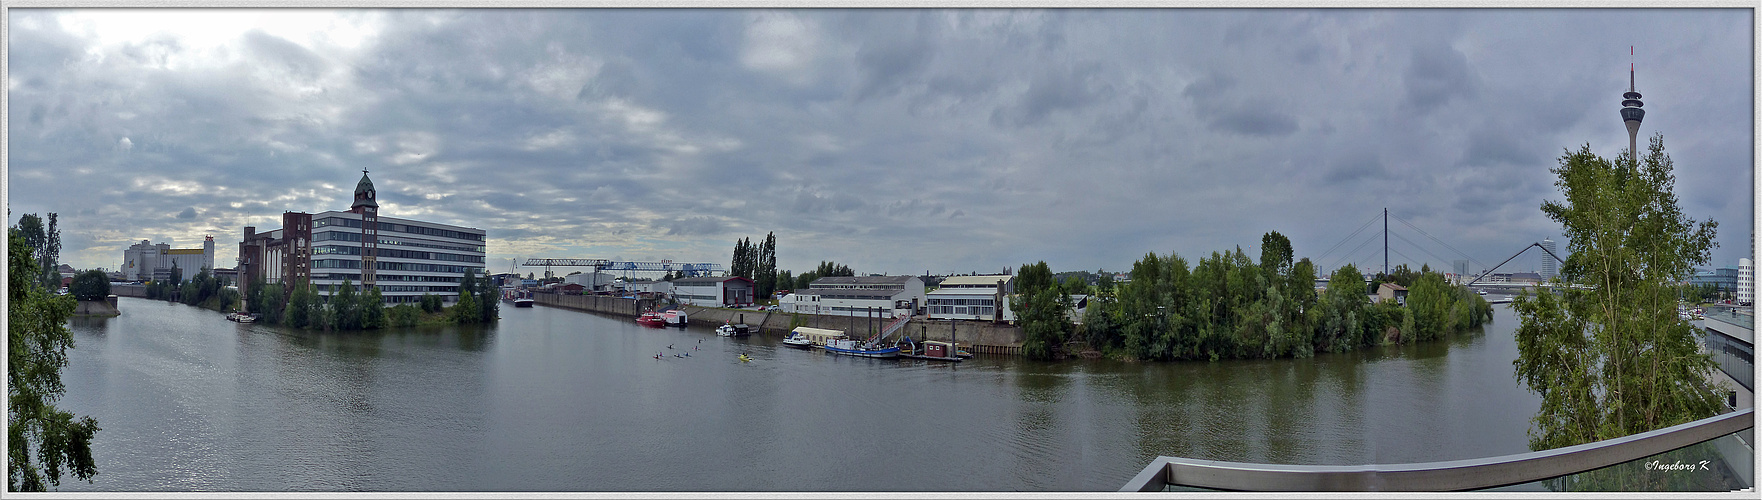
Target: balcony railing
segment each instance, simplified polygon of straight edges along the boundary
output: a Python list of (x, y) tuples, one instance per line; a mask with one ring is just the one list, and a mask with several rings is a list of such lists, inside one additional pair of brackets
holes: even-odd
[[(1408, 464), (1339, 466), (1267, 464), (1216, 461), (1174, 457), (1158, 457), (1120, 490), (1124, 492), (1161, 491), (1176, 488), (1245, 491), (1458, 491), (1487, 489), (1561, 478), (1653, 457), (1686, 447), (1711, 442), (1708, 452), (1725, 463), (1719, 465), (1736, 476), (1737, 488), (1753, 487), (1754, 445), (1731, 435), (1754, 428), (1753, 408), (1749, 408), (1675, 426), (1614, 439), (1542, 451), (1476, 459)], [(1646, 466), (1647, 470), (1690, 467), (1707, 468), (1707, 464), (1692, 461)]]

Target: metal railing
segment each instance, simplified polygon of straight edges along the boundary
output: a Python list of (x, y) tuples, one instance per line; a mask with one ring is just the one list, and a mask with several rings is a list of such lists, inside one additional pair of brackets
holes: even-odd
[(1625, 437), (1542, 451), (1464, 460), (1388, 465), (1331, 466), (1241, 463), (1159, 456), (1119, 491), (1126, 492), (1161, 491), (1171, 486), (1240, 491), (1458, 491), (1483, 489), (1533, 482), (1571, 475), (1645, 458), (1754, 428), (1753, 407), (1738, 411)]

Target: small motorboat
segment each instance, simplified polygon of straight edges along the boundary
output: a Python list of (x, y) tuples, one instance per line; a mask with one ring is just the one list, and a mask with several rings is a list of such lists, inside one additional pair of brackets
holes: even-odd
[(807, 349), (812, 348), (814, 344), (811, 339), (799, 332), (794, 332), (787, 338), (781, 341), (785, 346), (802, 349)]
[(726, 323), (716, 329), (716, 333), (720, 336), (729, 337), (746, 336), (750, 334), (750, 327), (744, 323), (740, 324), (734, 324)]
[(513, 300), (515, 307), (520, 308), (528, 308), (533, 307), (534, 300), (528, 297), (521, 297)]

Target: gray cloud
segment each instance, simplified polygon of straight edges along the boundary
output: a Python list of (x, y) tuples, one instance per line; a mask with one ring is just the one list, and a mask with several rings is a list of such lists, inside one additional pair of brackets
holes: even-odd
[[(872, 273), (991, 270), (1044, 259), (1059, 269), (1123, 269), (1149, 251), (1197, 257), (1239, 245), (1250, 248), (1270, 229), (1290, 235), (1299, 256), (1316, 256), (1384, 207), (1486, 261), (1559, 230), (1536, 210), (1543, 199), (1559, 199), (1548, 170), (1562, 150), (1587, 143), (1609, 157), (1626, 142), (1615, 108), (1626, 85), (1620, 46), (1635, 45), (1649, 114), (1643, 133), (1663, 132), (1678, 167), (1678, 192), (1690, 217), (1720, 220), (1719, 266), (1748, 251), (1752, 202), (1752, 29), (1746, 10), (493, 10), (340, 12), (337, 21), (360, 29), (311, 34), (241, 21), (224, 39), (170, 33), (130, 38), (64, 29), (59, 16), (91, 16), (85, 11), (15, 10), (9, 30), (9, 204), (15, 213), (61, 212), (71, 265), (115, 267), (122, 248), (145, 237), (187, 247), (216, 234), (224, 268), (243, 226), (277, 227), (281, 212), (341, 209), (362, 168), (371, 170), (388, 215), (485, 228), (492, 261), (542, 253), (555, 257), (651, 256), (725, 263), (733, 239), (778, 233), (780, 266), (799, 270), (829, 259)], [(67, 191), (91, 192), (102, 204), (78, 203)]]
[(1423, 114), (1431, 111), (1453, 99), (1471, 97), (1477, 88), (1477, 79), (1463, 54), (1454, 48), (1437, 41), (1413, 47), (1409, 66), (1403, 76), (1406, 103)]

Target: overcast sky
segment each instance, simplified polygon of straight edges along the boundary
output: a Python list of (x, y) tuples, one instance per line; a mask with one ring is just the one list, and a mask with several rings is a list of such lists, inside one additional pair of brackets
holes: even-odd
[[(233, 267), (243, 226), (277, 229), (282, 211), (345, 210), (363, 168), (378, 187), (381, 214), (485, 229), (491, 271), (506, 271), (516, 257), (597, 258), (728, 263), (736, 239), (776, 232), (778, 267), (803, 272), (828, 259), (870, 274), (993, 272), (1044, 259), (1055, 270), (1126, 270), (1147, 252), (1182, 254), (1190, 260), (1239, 246), (1257, 259), (1261, 234), (1277, 230), (1320, 266), (1382, 266), (1380, 220), (1351, 240), (1346, 237), (1384, 209), (1488, 266), (1561, 229), (1538, 210), (1544, 199), (1562, 200), (1550, 172), (1566, 149), (1585, 145), (1610, 158), (1627, 146), (1619, 109), (1632, 59), (1647, 112), (1640, 140), (1660, 132), (1676, 166), (1676, 192), (1687, 215), (1719, 222), (1713, 266), (1731, 266), (1750, 252), (1755, 203), (1752, 24), (1749, 10), (656, 10), (136, 10), (9, 10), (7, 204), (12, 214), (59, 212), (65, 263), (116, 270), (125, 247), (144, 238), (188, 249), (215, 235), (218, 267)], [(1391, 261), (1444, 265), (1461, 256), (1391, 219)], [(1529, 271), (1539, 259), (1523, 256), (1508, 270)]]

